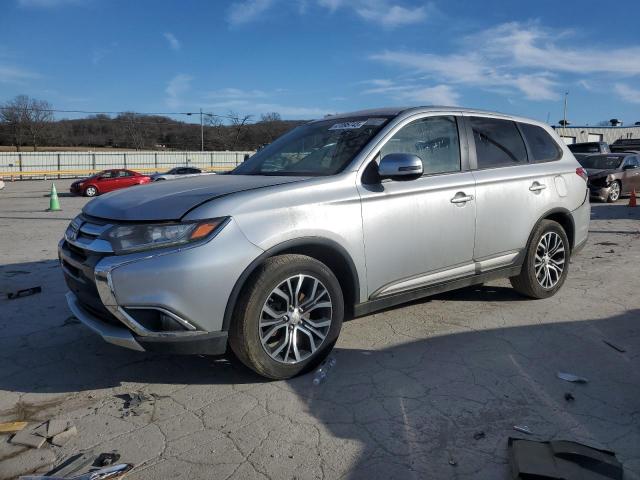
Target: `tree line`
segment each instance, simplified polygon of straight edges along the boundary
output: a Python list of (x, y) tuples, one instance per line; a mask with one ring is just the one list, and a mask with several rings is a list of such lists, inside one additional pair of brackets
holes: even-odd
[[(116, 148), (140, 150), (200, 150), (203, 145), (205, 150), (212, 151), (254, 150), (271, 142), (282, 134), (305, 122), (283, 120), (277, 112), (268, 113), (256, 118), (250, 115), (241, 115), (232, 111), (222, 117), (204, 113), (202, 131), (200, 124), (188, 123), (165, 116), (125, 112), (114, 115), (98, 114), (79, 119), (55, 119), (53, 106), (48, 102), (20, 95), (0, 105), (0, 145), (15, 147), (18, 152), (25, 147), (31, 147), (35, 150), (57, 147)], [(198, 121), (200, 114), (192, 114)]]

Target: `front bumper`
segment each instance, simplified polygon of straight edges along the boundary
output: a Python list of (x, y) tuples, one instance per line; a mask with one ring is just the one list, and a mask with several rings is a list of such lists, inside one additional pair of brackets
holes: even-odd
[(609, 197), (610, 189), (609, 187), (591, 187), (590, 185), (589, 189), (590, 193), (590, 198), (595, 199), (602, 201), (606, 201)]
[[(113, 255), (108, 244), (99, 238), (102, 231), (111, 226), (101, 225), (97, 219), (80, 220), (76, 238), (64, 238), (59, 245), (58, 252), (66, 283), (70, 290), (67, 301), (72, 312), (86, 325), (110, 343), (140, 351), (155, 351), (164, 353), (217, 355), (225, 353), (227, 344), (227, 332), (223, 331), (222, 325), (230, 293), (245, 267), (263, 251), (249, 243), (232, 219), (210, 242), (173, 249), (161, 249), (126, 255)], [(147, 328), (138, 315), (139, 310), (151, 310), (168, 315), (182, 325), (183, 329), (159, 331)]]

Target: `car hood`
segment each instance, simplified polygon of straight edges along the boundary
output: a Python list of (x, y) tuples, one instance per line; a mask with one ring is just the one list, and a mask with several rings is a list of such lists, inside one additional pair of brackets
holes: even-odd
[(91, 216), (112, 220), (133, 221), (157, 221), (178, 220), (194, 208), (208, 201), (227, 195), (239, 192), (306, 180), (307, 177), (295, 177), (240, 175), (206, 175), (183, 179), (179, 179), (169, 182), (158, 182), (115, 191), (95, 199), (86, 204), (82, 212)]
[(589, 177), (599, 178), (600, 177), (606, 176), (610, 174), (615, 174), (617, 171), (614, 169), (591, 169), (587, 168), (586, 170)]

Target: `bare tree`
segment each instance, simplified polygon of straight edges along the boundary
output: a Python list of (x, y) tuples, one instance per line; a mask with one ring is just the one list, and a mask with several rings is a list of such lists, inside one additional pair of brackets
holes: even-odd
[(261, 132), (265, 138), (265, 143), (271, 143), (279, 134), (282, 128), (282, 120), (280, 114), (277, 112), (269, 112), (261, 115), (261, 119), (259, 123), (261, 128)]
[(235, 150), (241, 135), (245, 126), (250, 120), (252, 117), (252, 115), (241, 116), (235, 112), (230, 111), (228, 115), (231, 123), (232, 128), (234, 132), (234, 138), (231, 147), (232, 150)]
[(51, 105), (47, 102), (42, 100), (32, 99), (25, 95), (19, 95), (12, 100), (5, 103), (0, 109), (0, 119), (7, 127), (13, 140), (13, 143), (19, 152), (28, 137), (35, 151), (46, 132), (48, 127), (53, 120), (53, 113)]
[(115, 120), (122, 122), (122, 126), (125, 134), (131, 146), (137, 150), (143, 149), (144, 147), (145, 134), (144, 129), (144, 122), (140, 121), (136, 113), (130, 112), (125, 112), (117, 116)]

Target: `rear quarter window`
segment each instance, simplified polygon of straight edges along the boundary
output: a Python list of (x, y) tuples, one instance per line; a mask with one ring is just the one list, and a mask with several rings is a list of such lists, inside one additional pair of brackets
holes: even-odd
[(504, 167), (524, 164), (528, 163), (526, 147), (515, 122), (501, 119), (481, 117), (470, 117), (476, 149), (477, 165), (478, 169)]
[(548, 162), (560, 159), (562, 155), (562, 150), (548, 133), (542, 128), (535, 125), (520, 123), (519, 126), (529, 147), (530, 159), (533, 162)]

